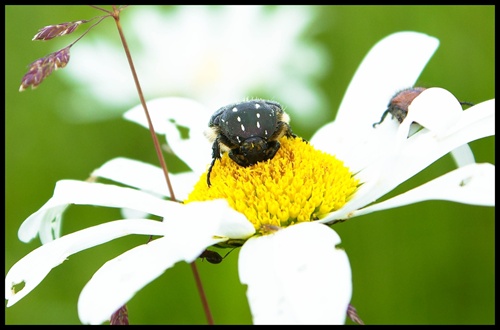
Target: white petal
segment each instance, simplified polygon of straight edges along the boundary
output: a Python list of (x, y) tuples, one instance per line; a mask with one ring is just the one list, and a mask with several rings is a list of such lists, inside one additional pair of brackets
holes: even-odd
[(495, 134), (495, 100), (489, 100), (476, 105), (460, 113), (460, 120), (445, 132), (440, 134), (424, 129), (406, 139), (403, 134), (397, 134), (403, 139), (394, 141), (391, 149), (393, 154), (387, 154), (356, 175), (363, 183), (350, 200), (341, 209), (331, 213), (320, 221), (325, 223), (335, 219), (341, 219), (347, 216), (353, 211), (368, 205), (392, 190), (397, 186), (422, 170), (444, 155), (458, 147), (472, 141)]
[(254, 324), (344, 324), (348, 305), (351, 299), (352, 289), (351, 272), (349, 262), (345, 251), (334, 247), (341, 242), (339, 236), (329, 227), (316, 223), (301, 223), (279, 231), (271, 235), (252, 238), (245, 243), (241, 249), (239, 259), (239, 273), (241, 282), (248, 285), (247, 295), (253, 317)]
[[(349, 137), (336, 134), (331, 136), (323, 135), (324, 140), (316, 139), (310, 143), (316, 148), (332, 154), (338, 159), (343, 161), (345, 166), (349, 168), (351, 172), (356, 173), (367, 167), (383, 155), (390, 151), (393, 146), (394, 140), (398, 127), (395, 121), (386, 120), (382, 124), (361, 136), (357, 136), (348, 141)], [(342, 132), (345, 128), (335, 122), (328, 125), (331, 132)]]
[[(34, 289), (45, 277), (49, 273), (51, 269), (57, 266), (66, 260), (68, 256), (78, 252), (114, 239), (120, 237), (132, 234), (153, 235), (165, 235), (165, 225), (161, 222), (152, 220), (140, 219), (129, 220), (119, 220), (95, 226), (72, 233), (47, 243), (34, 250), (16, 263), (9, 271), (6, 276), (5, 283), (5, 290), (8, 307), (14, 304)], [(24, 282), (24, 286), (19, 292), (13, 292), (13, 286)]]
[[(442, 132), (430, 131), (425, 129), (402, 141), (396, 141), (393, 155), (388, 155), (385, 160), (381, 160), (380, 164), (374, 164), (374, 171), (382, 171), (382, 175), (379, 179), (380, 193), (386, 193), (422, 170), (446, 154), (459, 147), (472, 141), (495, 134), (495, 126), (494, 122), (495, 110), (495, 103), (493, 99), (479, 104), (464, 111), (460, 112), (458, 121), (453, 126)], [(385, 185), (385, 189), (381, 187)]]
[(371, 139), (364, 136), (373, 130), (372, 125), (380, 120), (382, 113), (387, 109), (387, 105), (396, 92), (412, 86), (439, 45), (439, 40), (421, 33), (411, 32), (398, 32), (381, 40), (370, 50), (357, 70), (344, 96), (335, 120), (336, 125), (329, 123), (319, 129), (311, 139), (311, 143), (320, 149), (330, 153), (339, 155), (345, 161), (350, 162), (344, 155), (349, 156), (353, 142), (359, 140), (362, 145)]
[[(146, 103), (151, 120), (156, 133), (159, 134), (167, 134), (167, 126), (173, 121), (178, 121), (178, 124), (190, 128), (193, 126), (198, 125), (206, 119), (206, 124), (208, 124), (208, 120), (210, 115), (209, 111), (201, 104), (191, 99), (178, 97), (167, 97), (150, 100)], [(125, 113), (124, 118), (140, 125), (147, 129), (149, 129), (148, 121), (141, 103)]]
[[(204, 134), (205, 131), (208, 127), (208, 119), (203, 126), (191, 127), (188, 138), (183, 137), (174, 123), (167, 126), (166, 139), (174, 154), (182, 160), (196, 173), (200, 174), (206, 171), (212, 159), (212, 145)], [(193, 121), (198, 119), (192, 118)]]
[(203, 202), (192, 202), (184, 205), (184, 218), (189, 218), (190, 222), (183, 221), (178, 224), (191, 229), (190, 237), (196, 237), (197, 234), (202, 235), (201, 240), (207, 232), (211, 233), (215, 236), (227, 240), (228, 238), (235, 239), (246, 239), (255, 234), (255, 229), (252, 223), (242, 214), (230, 207), (226, 200), (222, 199)]
[(429, 182), (397, 196), (380, 203), (375, 204), (357, 211), (353, 211), (349, 216), (358, 216), (381, 210), (392, 208), (428, 200), (444, 200), (468, 204), (484, 206), (495, 206), (495, 166), (488, 163), (482, 164), (473, 164), (461, 167)]
[(125, 219), (142, 218), (147, 218), (149, 215), (149, 213), (135, 210), (133, 209), (124, 208), (120, 210), (120, 212), (121, 216)]
[(83, 289), (80, 295), (78, 303), (78, 311), (81, 322), (85, 324), (100, 324), (109, 319), (111, 315), (135, 295), (139, 290), (159, 276), (166, 270), (171, 267), (180, 260), (175, 252), (178, 248), (171, 244), (174, 243), (165, 238), (159, 238), (145, 245), (138, 246), (105, 263), (93, 276)]
[(457, 166), (458, 167), (459, 167), (475, 163), (475, 158), (473, 153), (469, 145), (465, 144), (461, 146), (456, 148), (451, 151), (452, 156)]
[[(422, 126), (441, 135), (454, 125), (460, 120), (460, 115), (463, 110), (459, 102), (453, 94), (441, 88), (429, 88), (420, 94), (410, 105), (408, 115), (402, 125), (408, 125), (413, 121), (418, 123)], [(474, 163), (474, 156), (469, 146), (466, 144), (451, 151), (453, 157), (458, 167)], [(405, 134), (404, 129), (401, 129), (400, 132)]]
[[(24, 242), (28, 242), (34, 238), (39, 233), (53, 231), (53, 220), (59, 218), (69, 204), (77, 204), (103, 206), (122, 208), (126, 207), (157, 215), (163, 215), (171, 208), (180, 207), (180, 203), (166, 201), (143, 192), (134, 189), (98, 183), (94, 183), (72, 180), (62, 180), (57, 182), (53, 196), (37, 211), (31, 215), (22, 223), (18, 233), (19, 239)], [(41, 236), (42, 244), (51, 239), (57, 238), (58, 230), (49, 235)]]
[(404, 121), (406, 123), (416, 122), (426, 128), (439, 134), (445, 132), (459, 121), (460, 115), (463, 111), (459, 102), (455, 97), (455, 96), (445, 89), (435, 87), (426, 89), (412, 101), (408, 108), (408, 114)]
[[(97, 169), (93, 171), (92, 176), (104, 178), (155, 194), (170, 197), (169, 191), (164, 174), (161, 168), (150, 164), (126, 158), (118, 157), (107, 162)], [(185, 172), (181, 173), (169, 173), (169, 177), (177, 200), (185, 200), (193, 188), (195, 184), (199, 179), (199, 175), (192, 172)]]
[(181, 173), (176, 173), (171, 176), (171, 181), (174, 191), (175, 196), (177, 200), (182, 201), (187, 199), (189, 194), (193, 191), (195, 185), (200, 179), (200, 174), (196, 172), (183, 172)]
[[(155, 99), (147, 102), (148, 109), (155, 131), (160, 134), (165, 134), (168, 144), (176, 155), (180, 158), (195, 172), (200, 173), (206, 170), (206, 166), (210, 163), (212, 150), (209, 142), (203, 133), (208, 127), (209, 118), (216, 109), (210, 111), (196, 101), (185, 98), (173, 97)], [(137, 123), (144, 127), (149, 129), (142, 105), (138, 105), (125, 113), (124, 118)], [(189, 138), (183, 138), (178, 126), (189, 129)]]
[(225, 200), (211, 202), (187, 203), (183, 217), (174, 216), (170, 219), (165, 220), (165, 236), (149, 243), (130, 250), (104, 264), (94, 275), (84, 288), (80, 296), (78, 306), (80, 319), (84, 323), (99, 324), (109, 319), (110, 315), (129, 300), (141, 289), (177, 262), (181, 261), (192, 262), (203, 252), (205, 248), (219, 242), (225, 241), (229, 238), (247, 238), (255, 232), (253, 225), (242, 215), (230, 208)]
[[(372, 128), (372, 124), (379, 120), (391, 97), (402, 88), (412, 87), (439, 45), (439, 40), (435, 38), (422, 33), (406, 31), (392, 34), (379, 41), (369, 52), (360, 65), (350, 83), (339, 109), (336, 120), (352, 127), (361, 127)], [(374, 111), (374, 104), (376, 110), (379, 105), (380, 111)]]

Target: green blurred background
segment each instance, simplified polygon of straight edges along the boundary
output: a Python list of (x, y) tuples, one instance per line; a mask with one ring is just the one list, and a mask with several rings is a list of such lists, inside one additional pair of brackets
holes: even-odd
[[(441, 201), (428, 201), (361, 217), (336, 225), (352, 266), (354, 289), (352, 303), (366, 324), (494, 324), (494, 316), (494, 208), (473, 206)], [(69, 102), (64, 96), (70, 87), (62, 77), (64, 69), (52, 75), (36, 90), (18, 92), (22, 77), (32, 61), (58, 49), (55, 43), (30, 41), (34, 34), (43, 26), (102, 15), (94, 9), (84, 6), (6, 6), (5, 65), (6, 106), (5, 273), (19, 259), (40, 245), (39, 239), (26, 244), (17, 240), (17, 231), (21, 223), (49, 199), (58, 179), (86, 179), (92, 170), (113, 157), (122, 156), (158, 164), (149, 133), (139, 126), (118, 118), (83, 124), (69, 123), (56, 112), (54, 102)], [(329, 120), (333, 120), (344, 93), (357, 67), (370, 48), (384, 36), (402, 30), (411, 30), (426, 33), (440, 39), (440, 46), (419, 79), (420, 85), (445, 87), (464, 101), (478, 102), (494, 98), (494, 6), (330, 6), (318, 8), (319, 17), (306, 36), (324, 45), (333, 62), (319, 84), (328, 97)], [(93, 274), (104, 262), (131, 247), (144, 243), (144, 236), (122, 238), (77, 254), (51, 272), (37, 288), (14, 306), (5, 309), (6, 324), (79, 324), (76, 305), (80, 291)], [(137, 294), (128, 304), (131, 324), (207, 324), (189, 265), (180, 262)], [(239, 282), (237, 267), (238, 253), (236, 249), (219, 265), (197, 261), (215, 322), (219, 324), (250, 324), (251, 319), (244, 288)], [(117, 210), (81, 206), (68, 209), (62, 232), (67, 233), (121, 217)], [(418, 175), (400, 186), (392, 195), (426, 181), (454, 168), (453, 160), (447, 155)], [(471, 142), (477, 161), (494, 163), (494, 137)], [(113, 22), (107, 21), (92, 35), (106, 34), (118, 38)], [(314, 132), (304, 129), (299, 122), (293, 122), (294, 131), (308, 139)], [(176, 160), (167, 158), (171, 170), (181, 165)], [(78, 56), (78, 45), (72, 49), (72, 56)], [(133, 6), (122, 13), (124, 19)]]

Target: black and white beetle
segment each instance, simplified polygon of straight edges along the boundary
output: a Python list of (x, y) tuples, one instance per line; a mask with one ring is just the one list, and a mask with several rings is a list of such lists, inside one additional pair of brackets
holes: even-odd
[(265, 161), (273, 158), (280, 147), (279, 139), (283, 136), (292, 137), (296, 137), (289, 125), (290, 118), (284, 111), (279, 103), (267, 100), (256, 99), (228, 105), (217, 110), (212, 116), (209, 121), (209, 129), (204, 133), (212, 143), (213, 158), (207, 173), (207, 183), (210, 187), (210, 174), (216, 160), (221, 158), (221, 152), (228, 152), (229, 157), (239, 165), (245, 167), (253, 165), (261, 161)]

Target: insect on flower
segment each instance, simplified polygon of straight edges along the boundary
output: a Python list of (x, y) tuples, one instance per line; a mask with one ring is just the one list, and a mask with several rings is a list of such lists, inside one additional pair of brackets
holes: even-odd
[(207, 174), (207, 185), (211, 185), (210, 178), (210, 174), (216, 160), (221, 158), (221, 152), (228, 152), (228, 156), (239, 165), (245, 167), (253, 165), (261, 161), (265, 161), (273, 158), (280, 147), (279, 139), (283, 136), (292, 137), (296, 137), (289, 125), (290, 118), (282, 108), (280, 104), (274, 101), (256, 99), (232, 104), (219, 108), (212, 116), (209, 121), (209, 128), (205, 133), (208, 139), (212, 142), (213, 158)]
[(206, 259), (209, 263), (216, 264), (220, 263), (223, 259), (223, 257), (218, 253), (214, 251), (210, 250), (206, 250), (202, 252), (202, 253), (199, 257), (199, 258)]
[[(393, 119), (396, 118), (400, 124), (406, 117), (408, 112), (408, 108), (414, 99), (423, 92), (427, 88), (423, 87), (412, 87), (410, 88), (404, 89), (396, 93), (391, 99), (388, 105), (387, 109), (383, 114), (380, 121), (373, 124), (374, 128), (383, 122), (386, 116), (390, 113)], [(459, 101), (461, 105), (473, 106), (473, 104), (468, 102), (463, 102)]]
[(214, 264), (218, 264), (222, 262), (222, 260), (226, 258), (234, 249), (234, 248), (227, 253), (223, 257), (218, 253), (212, 250), (209, 250), (207, 249), (200, 254), (199, 258), (207, 260), (210, 263)]

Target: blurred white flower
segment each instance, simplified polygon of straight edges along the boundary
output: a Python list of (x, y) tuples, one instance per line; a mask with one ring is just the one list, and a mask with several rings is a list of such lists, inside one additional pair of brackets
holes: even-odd
[[(316, 84), (330, 64), (322, 45), (304, 37), (305, 30), (315, 21), (315, 8), (311, 6), (259, 6), (255, 5), (197, 6), (175, 6), (169, 10), (156, 6), (140, 6), (127, 8), (121, 15), (123, 28), (128, 39), (140, 82), (147, 98), (170, 96), (185, 96), (195, 99), (214, 110), (221, 105), (259, 95), (280, 100), (297, 119), (306, 119), (304, 127), (317, 127), (326, 119), (324, 96)], [(71, 120), (90, 121), (121, 115), (125, 109), (138, 102), (137, 92), (130, 74), (123, 49), (119, 44), (102, 38), (94, 39), (85, 37), (72, 50), (71, 63), (61, 77), (80, 87), (67, 91), (71, 96), (65, 93), (64, 108), (60, 112)], [(102, 106), (88, 104), (96, 99)], [(71, 111), (67, 111), (67, 101), (72, 102)]]
[[(115, 158), (93, 172), (93, 176), (108, 179), (134, 188), (68, 180), (58, 182), (53, 197), (21, 225), (18, 236), (24, 243), (39, 235), (45, 243), (15, 264), (6, 275), (6, 292), (7, 306), (14, 304), (36, 287), (49, 271), (71, 254), (124, 235), (133, 234), (158, 235), (162, 237), (128, 251), (104, 264), (93, 276), (82, 291), (77, 305), (82, 323), (100, 324), (146, 285), (179, 261), (191, 262), (207, 247), (215, 244), (242, 245), (238, 262), (240, 281), (248, 286), (247, 297), (255, 324), (343, 324), (352, 294), (351, 271), (347, 254), (336, 247), (341, 239), (328, 224), (373, 212), (431, 199), (447, 200), (474, 205), (494, 206), (494, 164), (468, 164), (397, 196), (378, 203), (378, 199), (446, 154), (474, 140), (494, 135), (494, 100), (485, 101), (464, 111), (452, 94), (442, 88), (430, 88), (420, 94), (411, 104), (408, 115), (401, 124), (394, 120), (386, 120), (376, 129), (371, 125), (378, 121), (389, 96), (396, 91), (413, 84), (438, 46), (438, 39), (418, 33), (400, 32), (389, 36), (376, 44), (363, 61), (350, 84), (335, 120), (319, 129), (309, 143), (285, 138), (275, 157), (268, 162), (260, 162), (251, 167), (252, 175), (244, 168), (227, 161), (227, 153), (215, 164), (212, 172), (215, 176), (230, 168), (239, 178), (241, 185), (227, 187), (213, 179), (211, 189), (227, 194), (226, 200), (217, 199), (205, 202), (195, 200), (212, 192), (206, 188), (206, 169), (211, 160), (211, 147), (202, 132), (212, 111), (194, 101), (182, 98), (164, 98), (151, 101), (148, 106), (158, 132), (164, 134), (173, 150), (193, 171), (170, 175), (177, 198), (190, 203), (180, 204), (158, 198), (157, 194), (168, 197), (162, 170), (154, 166), (125, 158)], [(164, 217), (163, 222), (141, 219), (119, 220), (58, 237), (61, 214), (69, 204), (86, 204), (133, 209)], [(275, 180), (257, 174), (259, 169), (286, 168), (291, 158), (314, 152), (314, 147), (326, 152), (294, 163), (293, 173), (286, 172)], [(323, 175), (305, 173), (321, 157), (332, 165)], [(140, 106), (126, 113), (126, 118), (146, 126)], [(289, 216), (296, 203), (312, 209), (307, 217)], [(324, 197), (333, 192), (340, 199), (338, 204), (324, 208), (330, 201)], [(182, 139), (176, 124), (190, 128), (189, 139)], [(412, 122), (417, 122), (422, 128), (408, 136)], [(309, 198), (301, 192), (303, 187), (315, 189)], [(283, 186), (285, 176), (292, 176), (292, 185)], [(248, 185), (253, 179), (264, 180), (266, 184)], [(252, 194), (265, 196), (252, 205)], [(331, 172), (341, 181), (324, 179)], [(257, 210), (256, 216), (247, 216), (250, 208)], [(25, 286), (18, 292), (12, 291), (21, 282)]]

